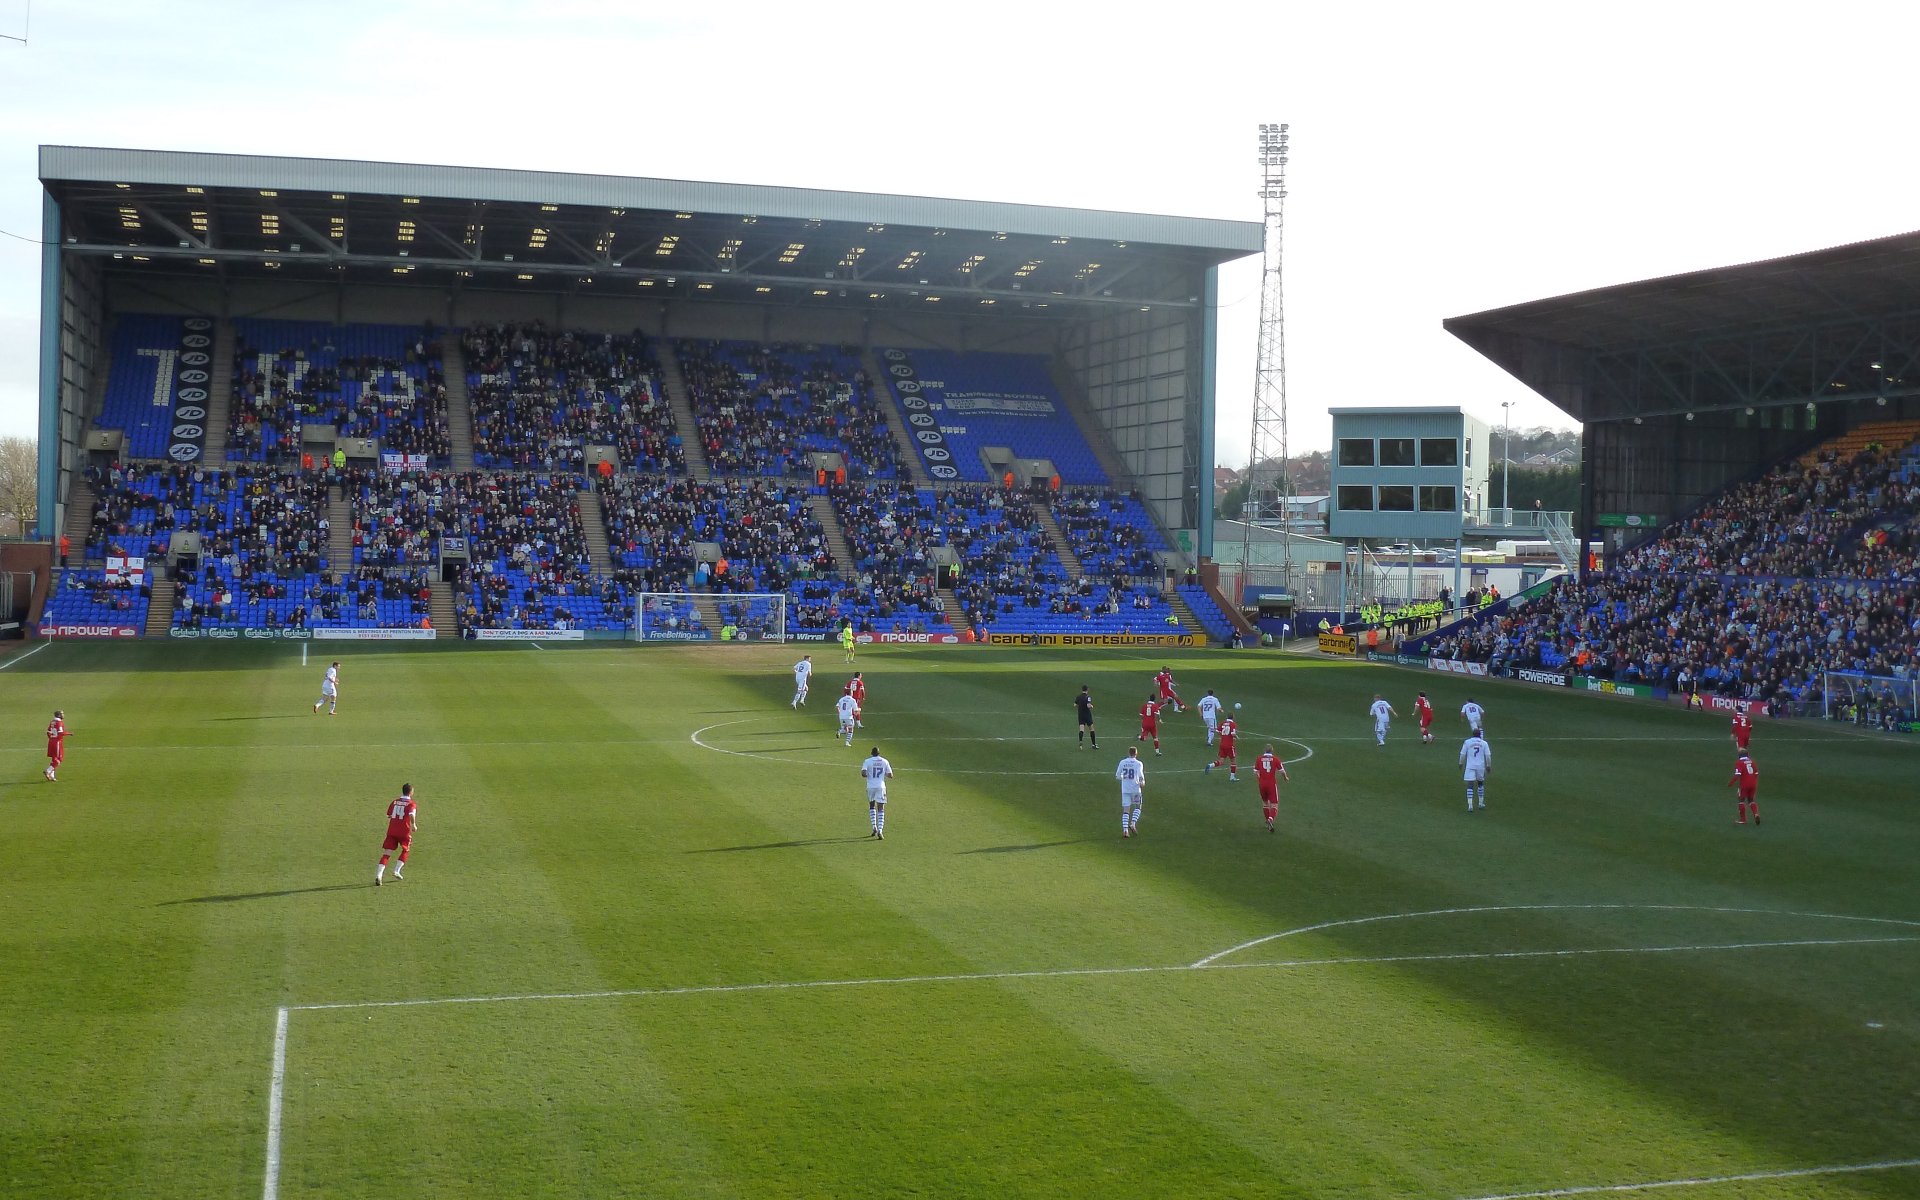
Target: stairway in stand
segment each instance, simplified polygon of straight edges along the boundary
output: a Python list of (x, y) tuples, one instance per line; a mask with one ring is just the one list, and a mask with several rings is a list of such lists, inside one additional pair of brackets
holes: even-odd
[(941, 603), (948, 620), (949, 627), (956, 632), (962, 628), (966, 619), (965, 608), (952, 588), (936, 588), (936, 595)]
[(659, 352), (661, 382), (674, 419), (676, 431), (682, 439), (683, 451), (690, 475), (696, 482), (705, 482), (711, 478), (711, 472), (685, 380), (672, 341), (660, 338), (655, 344)]
[(440, 335), (444, 377), (447, 389), (447, 418), (453, 470), (470, 471), (475, 468), (472, 410), (463, 350), (455, 331), (447, 330)]
[(1052, 514), (1050, 506), (1044, 502), (1032, 501), (1029, 506), (1047, 534), (1070, 579), (1077, 580), (1084, 574), (1082, 565), (1074, 553), (1068, 540)]
[(343, 498), (329, 498), (327, 514), (329, 524), (328, 565), (338, 574), (350, 571), (352, 567), (352, 540), (353, 520), (352, 507), (349, 501)]
[(898, 404), (889, 380), (872, 348), (868, 347), (862, 352), (862, 363), (872, 383), (877, 404), (888, 414), (887, 422), (907, 480), (917, 487), (929, 488), (934, 486), (934, 481), (928, 473), (918, 447), (907, 425), (904, 411)]
[(1208, 636), (1208, 632), (1182, 596), (1176, 590), (1164, 594), (1174, 614), (1180, 621), (1183, 632)]
[[(84, 553), (87, 537), (91, 529), (95, 497), (93, 490), (83, 475), (76, 471), (72, 480), (62, 531), (71, 543), (70, 563), (76, 567), (84, 565)], [(58, 565), (57, 546), (54, 563)]]
[(838, 515), (827, 496), (823, 495), (809, 496), (809, 504), (815, 518), (820, 524), (824, 533), (828, 549), (834, 558), (836, 568), (844, 576), (851, 578), (858, 576), (858, 569)]
[(210, 375), (209, 396), (204, 423), (203, 462), (209, 469), (223, 469), (227, 463), (225, 455), (231, 407), (235, 335), (231, 321), (220, 319), (216, 321)]
[(455, 639), (459, 637), (457, 612), (454, 600), (453, 583), (436, 580), (429, 584), (430, 616), (437, 640)]
[(580, 513), (580, 522), (595, 572), (602, 576), (611, 576), (613, 568), (600, 496), (598, 492), (590, 488), (581, 490), (576, 495)]
[(693, 604), (708, 632), (717, 640), (725, 623), (720, 615), (718, 595), (708, 592), (694, 592), (691, 597)]
[(177, 584), (172, 579), (154, 579), (151, 586), (151, 598), (143, 636), (150, 638), (163, 638), (168, 636), (177, 588)]

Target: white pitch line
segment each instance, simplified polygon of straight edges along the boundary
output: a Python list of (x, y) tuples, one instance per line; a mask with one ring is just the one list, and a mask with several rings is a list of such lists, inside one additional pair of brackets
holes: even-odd
[(277, 1014), (272, 1060), (263, 1200), (276, 1200), (281, 1162), (281, 1147), (286, 1051), (290, 1008), (280, 1007)]
[(1774, 1180), (1818, 1176), (1886, 1171), (1920, 1167), (1920, 1157), (1867, 1163), (1761, 1171), (1734, 1174), (1621, 1184), (1581, 1186), (1470, 1197), (1461, 1200), (1546, 1200), (1550, 1198), (1719, 1185), (1740, 1182)]
[(1920, 934), (1855, 939), (1810, 939), (1639, 947), (1609, 947), (1345, 957), (1220, 964), (1201, 963), (1118, 967), (1066, 968), (824, 980), (784, 981), (585, 991), (530, 993), (301, 1004), (287, 1006), (287, 1011), (320, 1011), (548, 1001), (670, 997), (696, 995), (1038, 979), (1185, 973), (1237, 970), (1274, 970), (1457, 961), (1500, 961), (1530, 958), (1558, 958), (1606, 955), (1692, 953), (1782, 948), (1920, 943)]
[(1438, 916), (1512, 912), (1555, 911), (1667, 911), (1776, 916), (1883, 924), (1920, 929), (1920, 921), (1891, 918), (1738, 907), (1659, 904), (1594, 903), (1590, 904), (1547, 904), (1472, 906), (1350, 918), (1323, 922), (1251, 939), (1202, 958), (1191, 965), (1196, 968), (1211, 966), (1220, 959), (1247, 949), (1300, 935), (1329, 929)]
[(39, 646), (5, 662), (0, 664), (0, 670), (5, 670), (20, 662), (24, 661), (47, 648), (52, 644), (51, 640), (42, 642)]

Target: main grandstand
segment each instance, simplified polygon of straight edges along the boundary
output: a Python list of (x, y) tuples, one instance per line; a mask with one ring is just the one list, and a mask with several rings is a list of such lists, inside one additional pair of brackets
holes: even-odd
[(1580, 527), (1607, 544), (1603, 569), (1590, 559), (1579, 576), (1436, 633), (1420, 647), (1433, 656), (1550, 683), (1592, 679), (1619, 689), (1696, 697), (1695, 703), (1830, 715), (1888, 727), (1915, 721), (1920, 660), (1920, 311), (1920, 234), (1909, 234), (1777, 260), (1631, 284), (1451, 319), (1446, 328), (1583, 423), (1585, 443)]
[(1259, 224), (910, 197), (537, 172), (46, 146), (40, 534), (73, 546), (29, 614), (49, 636), (615, 636), (633, 629), (644, 592), (661, 637), (760, 636), (780, 627), (769, 607), (784, 596), (787, 633), (820, 637), (848, 621), (873, 638), (936, 641), (1053, 634), (1159, 641), (1227, 636), (1235, 621), (1217, 590), (1194, 585), (1210, 554), (1216, 268), (1261, 248)]

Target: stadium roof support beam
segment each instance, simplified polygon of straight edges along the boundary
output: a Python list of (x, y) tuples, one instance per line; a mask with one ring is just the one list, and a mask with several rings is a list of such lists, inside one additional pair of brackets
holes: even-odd
[(1920, 308), (1874, 316), (1844, 315), (1828, 321), (1740, 330), (1723, 334), (1590, 349), (1504, 331), (1453, 331), (1555, 405), (1586, 421), (1620, 420), (1845, 400), (1895, 398), (1920, 394)]
[[(126, 245), (94, 242), (71, 242), (62, 247), (67, 253), (84, 256), (123, 257), (138, 255), (156, 259), (195, 260), (208, 256), (225, 263), (265, 262), (373, 268), (435, 268), (462, 271), (485, 270), (500, 274), (577, 275), (585, 271), (621, 278), (767, 284), (811, 288), (847, 287), (853, 281), (825, 276), (761, 276), (735, 271), (693, 270), (671, 267), (602, 267), (583, 261), (511, 261), (462, 256), (458, 258), (405, 255), (360, 254), (345, 250), (337, 255), (310, 252)], [(1155, 296), (1113, 297), (981, 288), (968, 294), (1010, 301), (1032, 301), (1110, 308), (1137, 308), (1141, 306), (1196, 308), (1198, 301), (1185, 297)], [(860, 285), (895, 292), (931, 290), (961, 292), (963, 287), (919, 283), (917, 277), (912, 283), (886, 282)]]

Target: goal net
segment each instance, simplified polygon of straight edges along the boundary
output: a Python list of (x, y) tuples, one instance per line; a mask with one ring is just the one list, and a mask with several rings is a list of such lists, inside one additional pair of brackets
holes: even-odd
[(734, 593), (639, 592), (635, 597), (633, 640), (696, 642), (719, 641), (787, 641), (787, 595), (780, 593)]
[(1887, 729), (1898, 729), (1920, 720), (1920, 681), (1886, 676), (1872, 676), (1847, 672), (1823, 671), (1822, 715), (1828, 719)]

